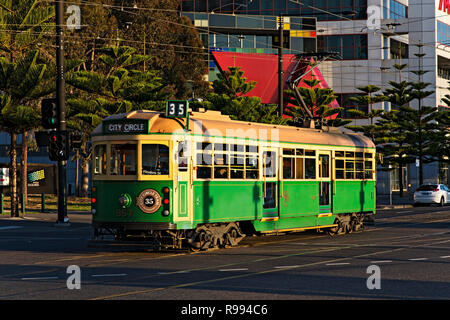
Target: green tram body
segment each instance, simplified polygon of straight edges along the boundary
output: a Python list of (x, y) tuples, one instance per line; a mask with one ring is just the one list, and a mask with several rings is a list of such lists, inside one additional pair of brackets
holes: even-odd
[(267, 233), (316, 229), (327, 230), (333, 233), (349, 232), (361, 227), (366, 216), (375, 214), (375, 147), (369, 139), (359, 134), (341, 132), (336, 129), (328, 130), (308, 129), (233, 121), (217, 112), (191, 112), (189, 131), (185, 131), (186, 120), (165, 118), (162, 113), (150, 111), (136, 111), (106, 118), (93, 134), (93, 163), (92, 208), (95, 237), (111, 232), (117, 239), (148, 238), (162, 246), (180, 248), (187, 245), (195, 249), (204, 249), (215, 246), (236, 245), (246, 233)]

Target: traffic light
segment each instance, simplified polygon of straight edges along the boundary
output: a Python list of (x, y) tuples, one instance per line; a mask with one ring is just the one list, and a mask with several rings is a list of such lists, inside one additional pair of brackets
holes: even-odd
[(49, 146), (48, 144), (49, 157), (51, 161), (64, 161), (68, 159), (69, 155), (69, 141), (67, 131), (59, 131), (53, 132), (49, 135)]
[(71, 132), (70, 137), (70, 144), (71, 148), (76, 149), (80, 149), (82, 145), (82, 134), (79, 132)]
[(50, 99), (43, 99), (41, 103), (41, 105), (42, 125), (44, 129), (54, 129), (58, 128), (59, 125), (58, 120), (58, 111), (56, 99), (52, 98)]

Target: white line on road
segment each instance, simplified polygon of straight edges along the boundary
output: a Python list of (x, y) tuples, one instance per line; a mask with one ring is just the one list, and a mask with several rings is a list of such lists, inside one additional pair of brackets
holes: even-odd
[(390, 263), (393, 261), (391, 260), (381, 260), (377, 261), (372, 261), (369, 263), (375, 264), (386, 263)]
[(450, 258), (450, 256), (440, 256), (440, 258), (445, 259), (446, 258)]
[(237, 268), (233, 269), (219, 269), (220, 272), (224, 272), (237, 271), (246, 271), (249, 269), (247, 268)]
[(43, 280), (58, 279), (58, 277), (38, 277), (34, 278), (21, 278), (21, 280)]
[(106, 274), (90, 275), (93, 277), (114, 277), (125, 276), (128, 274), (123, 273), (121, 274)]
[(276, 269), (281, 269), (296, 268), (300, 266), (297, 265), (294, 265), (290, 266), (279, 266), (273, 267)]
[(4, 230), (8, 230), (15, 229), (23, 228), (23, 226), (8, 226), (4, 227), (0, 227), (0, 231)]
[(348, 265), (351, 263), (329, 263), (325, 265), (330, 266), (337, 266), (344, 265)]
[(428, 260), (428, 258), (414, 258), (410, 259), (407, 260), (411, 261), (421, 261)]

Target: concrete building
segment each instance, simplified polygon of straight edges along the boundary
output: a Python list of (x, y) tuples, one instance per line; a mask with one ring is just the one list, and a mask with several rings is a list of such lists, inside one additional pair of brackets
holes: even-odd
[[(419, 81), (419, 77), (411, 72), (420, 69), (427, 71), (420, 80), (432, 84), (427, 89), (435, 92), (423, 101), (424, 105), (448, 108), (442, 102), (442, 97), (449, 93), (450, 67), (450, 4), (448, 0), (438, 0), (427, 2), (416, 0), (295, 0), (216, 0), (204, 1), (180, 0), (181, 11), (192, 18), (201, 12), (207, 18), (202, 26), (207, 27), (212, 15), (219, 13), (231, 15), (232, 17), (266, 15), (273, 19), (281, 13), (291, 22), (300, 17), (304, 19), (311, 17), (316, 18), (317, 52), (330, 51), (338, 53), (341, 59), (322, 62), (319, 68), (326, 82), (337, 93), (339, 105), (346, 108), (355, 108), (355, 103), (348, 99), (362, 93), (356, 88), (374, 84), (384, 90), (390, 87), (389, 81)], [(442, 163), (433, 163), (425, 166), (424, 183), (450, 183), (448, 164)], [(399, 188), (398, 174), (395, 170), (390, 173), (379, 171), (377, 191), (380, 196), (389, 195), (391, 188), (396, 192)], [(404, 182), (405, 190), (414, 190), (418, 184), (418, 168), (413, 164), (404, 168)], [(396, 107), (386, 103), (374, 104), (374, 108), (388, 111)], [(292, 47), (290, 53), (302, 53), (307, 52), (302, 46)], [(394, 68), (394, 64), (408, 64), (407, 68), (400, 72)], [(360, 119), (352, 119), (353, 124), (365, 124), (368, 120)], [(217, 70), (210, 63), (210, 79)], [(221, 45), (226, 48), (233, 47), (230, 41)], [(341, 116), (346, 119), (352, 117), (344, 111)], [(367, 112), (369, 106), (357, 107)], [(211, 48), (211, 42), (204, 42), (206, 47)], [(194, 18), (195, 25), (199, 27), (199, 22)], [(218, 36), (209, 34), (209, 39)], [(416, 54), (425, 54), (420, 59)]]

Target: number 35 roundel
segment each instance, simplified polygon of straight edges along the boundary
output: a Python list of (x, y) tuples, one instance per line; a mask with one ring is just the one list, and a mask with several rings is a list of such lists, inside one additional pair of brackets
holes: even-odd
[(151, 214), (152, 213), (156, 212), (161, 206), (161, 197), (158, 192), (153, 189), (147, 189), (143, 191), (142, 191), (137, 198), (137, 204), (140, 209), (145, 213)]

